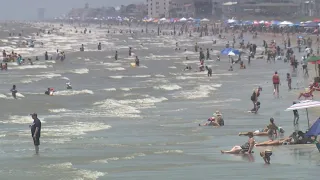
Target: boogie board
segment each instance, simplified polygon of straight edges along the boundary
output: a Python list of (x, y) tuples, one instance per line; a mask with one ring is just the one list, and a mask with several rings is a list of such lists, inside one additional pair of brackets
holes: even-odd
[(131, 67), (136, 67), (136, 64), (134, 63), (130, 63)]

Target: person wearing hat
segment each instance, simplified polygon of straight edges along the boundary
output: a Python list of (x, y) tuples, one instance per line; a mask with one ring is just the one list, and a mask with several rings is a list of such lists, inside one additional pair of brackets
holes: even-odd
[(219, 125), (220, 126), (224, 126), (224, 121), (222, 117), (222, 113), (221, 115), (220, 111), (216, 111), (214, 114), (215, 117), (216, 115), (216, 121)]
[(34, 120), (32, 125), (29, 125), (30, 129), (31, 129), (31, 133), (33, 140), (35, 148), (35, 153), (38, 154), (39, 154), (40, 137), (41, 131), (41, 121), (37, 118), (37, 114), (35, 113), (31, 114), (30, 114), (33, 120)]

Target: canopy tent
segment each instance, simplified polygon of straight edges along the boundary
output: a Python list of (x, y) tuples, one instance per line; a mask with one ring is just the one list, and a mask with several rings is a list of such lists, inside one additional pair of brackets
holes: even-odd
[(317, 63), (319, 66), (320, 62), (320, 56), (311, 56), (306, 60), (308, 63), (315, 64), (315, 69), (316, 75), (319, 75), (320, 74), (319, 70), (320, 71), (319, 67), (317, 72)]
[(315, 123), (314, 123), (306, 134), (308, 136), (316, 136), (320, 135), (320, 119), (319, 117)]
[(240, 53), (240, 51), (232, 48), (226, 48), (222, 50), (221, 53), (221, 54), (225, 55), (229, 55), (230, 52), (231, 54), (231, 52), (236, 55), (239, 55)]
[(310, 128), (310, 124), (308, 112), (308, 108), (319, 107), (320, 107), (320, 101), (306, 100), (302, 101), (299, 101), (301, 102), (294, 104), (285, 110), (285, 111), (289, 111), (302, 109), (306, 109), (308, 124), (308, 128)]
[(194, 20), (191, 16), (190, 18), (189, 16), (188, 21), (193, 21)]
[(235, 56), (236, 54), (232, 51), (231, 50), (228, 54), (228, 56)]
[(284, 26), (293, 25), (293, 23), (288, 21), (284, 21), (279, 24), (280, 26)]
[(200, 21), (202, 22), (209, 22), (210, 20), (205, 18)]
[(184, 18), (182, 18), (178, 21), (183, 22), (187, 21), (187, 19), (183, 17)]

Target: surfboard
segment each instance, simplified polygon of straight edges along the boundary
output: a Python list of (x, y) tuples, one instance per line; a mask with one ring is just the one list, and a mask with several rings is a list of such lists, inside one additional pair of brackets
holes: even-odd
[(134, 63), (130, 63), (131, 67), (136, 67), (136, 64)]

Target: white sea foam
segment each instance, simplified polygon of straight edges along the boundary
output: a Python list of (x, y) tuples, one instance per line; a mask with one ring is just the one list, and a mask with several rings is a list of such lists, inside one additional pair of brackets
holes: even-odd
[(106, 68), (107, 70), (114, 71), (120, 71), (127, 70), (125, 68), (121, 67), (114, 67), (110, 68)]
[(160, 74), (156, 74), (155, 77), (161, 77), (159, 78), (164, 77), (166, 76)]
[(120, 63), (108, 63), (100, 62), (104, 65), (110, 67), (119, 67), (123, 65)]
[(116, 88), (106, 88), (108, 89), (103, 89), (106, 91), (116, 91)]
[(57, 77), (61, 77), (61, 74), (48, 73), (46, 74), (30, 75), (26, 75), (26, 76), (22, 78), (21, 83), (28, 83), (35, 82), (46, 79), (51, 79)]
[(70, 162), (65, 162), (67, 163), (52, 164), (48, 165), (44, 165), (44, 167), (49, 169), (53, 171), (70, 171), (70, 170), (76, 175), (74, 176), (79, 176), (79, 177), (75, 179), (80, 180), (95, 180), (107, 174), (102, 172), (96, 171), (87, 170), (74, 168), (72, 163)]
[(70, 110), (63, 108), (59, 109), (48, 109), (49, 112), (55, 113), (66, 112), (70, 112)]
[(181, 150), (164, 150), (162, 151), (154, 152), (154, 154), (181, 154), (184, 152)]
[(89, 69), (85, 68), (80, 68), (82, 69), (76, 69), (69, 71), (72, 73), (81, 74), (85, 74), (89, 73)]
[(119, 88), (123, 91), (130, 91), (132, 89), (130, 88)]
[(109, 76), (110, 78), (117, 79), (121, 79), (125, 76)]
[(174, 96), (175, 98), (192, 99), (196, 99), (208, 97), (211, 92), (217, 90), (215, 89), (221, 87), (221, 84), (214, 84), (212, 85), (201, 85), (197, 87), (192, 90), (186, 91), (181, 91), (178, 95)]
[(79, 91), (75, 90), (70, 90), (58, 91), (54, 92), (54, 96), (69, 96), (73, 95), (86, 94), (94, 94), (92, 90), (88, 90), (87, 89), (83, 90), (77, 90)]
[(96, 122), (88, 121), (86, 122), (70, 122), (70, 124), (66, 125), (48, 125), (43, 128), (42, 134), (43, 134), (48, 137), (58, 137), (73, 136), (77, 136), (86, 134), (87, 132), (91, 132), (96, 131), (109, 129), (112, 127), (111, 126), (100, 122)]
[(154, 97), (145, 97), (147, 98), (139, 99), (132, 99), (122, 100), (106, 99), (106, 100), (94, 103), (95, 107), (96, 106), (94, 110), (101, 112), (99, 113), (103, 112), (105, 116), (110, 117), (126, 117), (131, 118), (140, 117), (139, 113), (141, 113), (139, 109), (144, 109), (151, 108), (155, 107), (155, 104), (167, 100), (167, 98), (162, 97), (158, 98)]
[(15, 66), (11, 67), (13, 66), (8, 66), (8, 69), (21, 69), (19, 70), (26, 69), (45, 69), (49, 67), (54, 67), (50, 65), (46, 66), (48, 65), (22, 65), (20, 66)]
[(168, 84), (170, 85), (165, 85), (155, 86), (154, 89), (160, 89), (169, 91), (181, 89), (182, 88), (178, 85), (174, 84)]
[(177, 67), (175, 66), (171, 66), (167, 68), (171, 69), (177, 69)]
[[(20, 116), (12, 115), (14, 116), (9, 116), (9, 119), (7, 120), (0, 121), (1, 123), (8, 124), (32, 124), (33, 120), (32, 120), (31, 116)], [(43, 120), (44, 118), (42, 118), (41, 122), (44, 123), (46, 122)]]

